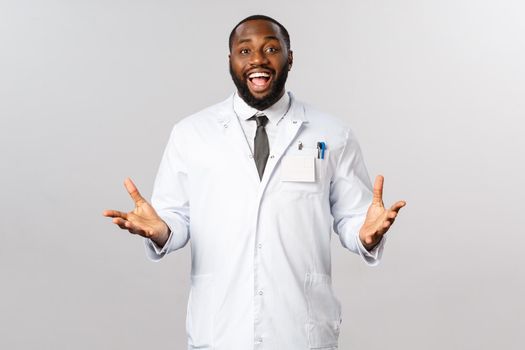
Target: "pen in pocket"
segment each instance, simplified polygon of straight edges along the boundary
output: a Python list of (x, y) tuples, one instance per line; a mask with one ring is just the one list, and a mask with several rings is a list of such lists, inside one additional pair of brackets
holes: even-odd
[(317, 142), (317, 148), (318, 154), (317, 158), (320, 159), (324, 159), (324, 157), (326, 146), (325, 142)]

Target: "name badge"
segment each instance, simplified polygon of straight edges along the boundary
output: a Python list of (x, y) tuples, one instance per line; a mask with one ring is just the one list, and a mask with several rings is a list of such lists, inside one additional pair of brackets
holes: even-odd
[(282, 158), (281, 163), (281, 181), (298, 182), (315, 182), (315, 158), (311, 155), (289, 155)]

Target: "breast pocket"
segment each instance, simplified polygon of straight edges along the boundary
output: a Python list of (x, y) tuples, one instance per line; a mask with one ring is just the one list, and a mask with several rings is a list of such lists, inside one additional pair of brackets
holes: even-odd
[(307, 317), (306, 330), (310, 349), (315, 349), (332, 350), (338, 348), (338, 339), (340, 330), (341, 318), (341, 305), (333, 293), (330, 276), (325, 274), (315, 273), (307, 273), (305, 279), (305, 292), (307, 303)]
[(189, 349), (212, 349), (213, 335), (213, 286), (211, 274), (204, 274), (200, 275), (191, 275), (191, 287), (187, 311), (186, 326), (188, 337)]
[[(317, 156), (317, 149), (304, 149), (302, 150), (287, 154), (284, 155), (279, 168), (279, 190), (286, 193), (295, 193), (299, 194), (304, 193), (321, 193), (325, 187), (328, 180), (327, 177), (327, 171), (329, 156), (329, 151), (325, 151), (324, 159), (319, 159)], [(300, 170), (301, 164), (295, 164), (296, 169), (290, 169), (290, 159), (301, 157), (309, 160), (314, 165), (310, 168), (304, 164)], [(290, 173), (295, 170), (295, 176)]]

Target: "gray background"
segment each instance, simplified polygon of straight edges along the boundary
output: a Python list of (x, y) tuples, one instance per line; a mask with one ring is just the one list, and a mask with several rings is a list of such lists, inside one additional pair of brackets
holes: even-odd
[(382, 265), (370, 269), (334, 239), (333, 272), (336, 291), (343, 304), (344, 317), (340, 339), (340, 349), (522, 349), (525, 306), (523, 206), (525, 54), (525, 4), (521, 1), (414, 0), (386, 1), (271, 1), (255, 4), (245, 1), (31, 1), (0, 1), (0, 279), (0, 349), (184, 349), (185, 339), (184, 323), (189, 281), (189, 247), (156, 264), (146, 260), (142, 240), (114, 227), (101, 213), (106, 208), (129, 210), (133, 207), (121, 183), (126, 176), (132, 177), (147, 198), (172, 124), (186, 115), (226, 98), (234, 89), (227, 70), (227, 37), (234, 24), (249, 14), (262, 13), (274, 16), (290, 30), (295, 59), (288, 86), (299, 98), (350, 121), (362, 145), (371, 177), (384, 173), (386, 205), (403, 198), (408, 202), (390, 233)]

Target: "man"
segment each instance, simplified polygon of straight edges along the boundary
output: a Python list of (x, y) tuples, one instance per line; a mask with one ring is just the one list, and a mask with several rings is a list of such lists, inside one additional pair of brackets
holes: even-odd
[(285, 84), (293, 59), (288, 31), (274, 19), (264, 16), (251, 16), (240, 22), (230, 35), (230, 72), (238, 91), (225, 101), (182, 120), (173, 129), (156, 178), (151, 205), (142, 197), (130, 179), (126, 179), (125, 187), (135, 202), (135, 209), (128, 213), (111, 210), (103, 212), (121, 228), (145, 237), (147, 255), (153, 260), (159, 260), (168, 253), (182, 247), (191, 239), (192, 260), (191, 289), (187, 312), (188, 349), (228, 350), (267, 349), (274, 350), (337, 349), (342, 307), (332, 291), (330, 246), (331, 228), (338, 234), (343, 246), (360, 255), (370, 265), (377, 264), (385, 240), (384, 236), (405, 202), (399, 201), (389, 209), (384, 208), (382, 200), (383, 176), (377, 176), (373, 191), (358, 144), (350, 129), (340, 121), (298, 101), (292, 94), (285, 91)]

